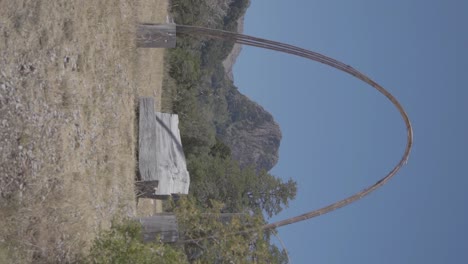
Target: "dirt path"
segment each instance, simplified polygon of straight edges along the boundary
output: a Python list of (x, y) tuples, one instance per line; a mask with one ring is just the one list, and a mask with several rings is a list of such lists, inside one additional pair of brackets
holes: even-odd
[(0, 5), (0, 234), (0, 263), (22, 263), (42, 261), (70, 261), (85, 251), (98, 229), (109, 227), (112, 217), (134, 216), (136, 212), (134, 188), (136, 135), (135, 120), (135, 103), (140, 95), (161, 97), (163, 50), (136, 50), (134, 44), (134, 27), (137, 21), (152, 22), (164, 22), (166, 17), (167, 4), (166, 0), (76, 1), (41, 1), (1, 0)]

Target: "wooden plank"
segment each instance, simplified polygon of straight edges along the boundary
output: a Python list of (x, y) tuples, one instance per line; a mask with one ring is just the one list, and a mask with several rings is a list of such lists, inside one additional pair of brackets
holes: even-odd
[(146, 48), (174, 48), (176, 45), (176, 24), (138, 24), (136, 34), (136, 39), (137, 47)]
[(157, 147), (156, 142), (156, 122), (154, 108), (154, 99), (149, 97), (140, 97), (139, 116), (139, 170), (141, 181), (157, 181), (158, 179), (154, 177), (157, 169), (157, 165), (154, 161), (157, 159), (155, 151)]
[(137, 218), (137, 220), (141, 223), (142, 227), (142, 233), (144, 242), (150, 242), (155, 241), (155, 239), (159, 237), (160, 241), (165, 242), (177, 242), (179, 236), (177, 220), (174, 214), (170, 213), (160, 213), (152, 216)]

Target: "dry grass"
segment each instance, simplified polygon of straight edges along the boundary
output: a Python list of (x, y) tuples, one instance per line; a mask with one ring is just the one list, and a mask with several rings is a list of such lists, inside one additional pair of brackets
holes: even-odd
[[(96, 232), (109, 226), (112, 219), (136, 214), (136, 202), (134, 190), (136, 133), (135, 109), (138, 96), (154, 96), (160, 100), (162, 75), (163, 50), (136, 50), (134, 43), (134, 28), (137, 22), (164, 22), (167, 14), (167, 0), (74, 1), (0, 0), (0, 239), (0, 263), (72, 262), (86, 251)], [(144, 201), (141, 211), (145, 213), (154, 206), (146, 206)]]

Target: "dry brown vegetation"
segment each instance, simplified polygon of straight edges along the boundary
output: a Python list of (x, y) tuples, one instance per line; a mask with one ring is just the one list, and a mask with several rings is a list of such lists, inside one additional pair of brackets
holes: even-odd
[[(91, 241), (99, 230), (108, 228), (112, 219), (128, 216), (135, 216), (137, 211), (134, 184), (136, 165), (136, 129), (135, 114), (136, 104), (138, 96), (155, 96), (158, 100), (161, 96), (163, 50), (137, 50), (133, 41), (136, 22), (163, 22), (167, 17), (167, 0), (74, 1), (16, 0), (0, 0), (0, 232), (0, 263), (72, 262), (86, 251)], [(152, 205), (146, 201), (140, 204), (141, 212), (145, 214), (151, 213)]]

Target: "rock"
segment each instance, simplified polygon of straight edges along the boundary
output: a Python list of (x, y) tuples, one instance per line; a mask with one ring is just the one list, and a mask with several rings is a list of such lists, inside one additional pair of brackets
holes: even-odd
[(231, 122), (223, 129), (219, 130), (219, 137), (231, 150), (232, 157), (238, 161), (242, 167), (253, 165), (258, 171), (264, 169), (268, 171), (272, 169), (277, 162), (279, 157), (279, 147), (282, 136), (280, 128), (270, 113), (262, 107), (248, 98), (237, 90), (232, 90), (228, 97), (229, 111), (231, 115)]

